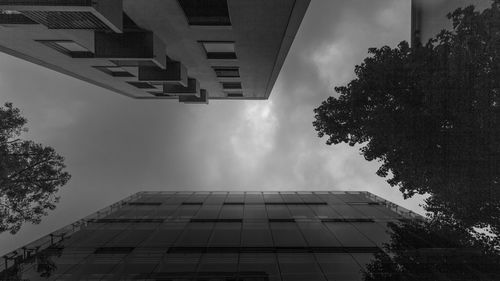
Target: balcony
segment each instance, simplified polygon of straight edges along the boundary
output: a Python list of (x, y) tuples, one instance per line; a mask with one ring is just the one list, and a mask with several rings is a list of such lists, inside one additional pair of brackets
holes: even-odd
[(151, 32), (132, 32), (117, 34), (118, 33), (95, 32), (94, 39), (95, 48), (94, 53), (94, 58), (104, 58), (109, 60), (119, 66), (127, 67), (138, 66), (143, 66), (158, 67), (165, 70), (167, 64), (165, 44), (155, 35)]
[[(47, 0), (43, 1), (37, 0), (25, 0), (21, 1), (11, 0), (0, 0), (0, 9), (5, 10), (18, 12), (33, 21), (43, 25), (50, 29), (85, 29), (117, 32), (122, 33), (123, 11), (122, 0), (71, 0), (67, 1), (53, 0)], [(19, 17), (13, 18), (16, 21)], [(11, 24), (15, 24), (14, 20)]]
[(147, 66), (139, 66), (139, 81), (156, 82), (162, 82), (174, 84), (177, 84), (184, 87), (188, 87), (188, 82), (187, 69), (182, 63), (174, 61), (167, 61), (166, 69), (162, 69), (157, 67)]
[(187, 87), (186, 87), (179, 85), (173, 84), (169, 84), (167, 83), (163, 84), (163, 92), (168, 95), (172, 96), (173, 95), (183, 96), (183, 95), (200, 97), (200, 87), (199, 83), (196, 79), (192, 78), (188, 78), (188, 83)]
[(206, 90), (205, 89), (201, 89), (200, 91), (200, 95), (199, 97), (195, 96), (179, 96), (179, 102), (185, 103), (188, 104), (208, 104), (208, 94)]

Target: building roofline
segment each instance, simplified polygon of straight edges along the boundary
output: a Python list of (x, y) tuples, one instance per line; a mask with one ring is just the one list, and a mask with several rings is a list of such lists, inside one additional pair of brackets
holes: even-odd
[(292, 11), (291, 11), (288, 22), (287, 27), (283, 35), (282, 42), (278, 53), (276, 57), (272, 72), (267, 84), (266, 89), (264, 96), (265, 99), (268, 99), (279, 74), (298, 30), (304, 17), (310, 2), (310, 0), (295, 0)]

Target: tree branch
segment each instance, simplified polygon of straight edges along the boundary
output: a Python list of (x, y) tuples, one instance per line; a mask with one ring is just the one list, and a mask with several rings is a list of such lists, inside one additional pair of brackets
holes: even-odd
[(37, 162), (34, 164), (29, 166), (14, 174), (7, 177), (7, 180), (10, 180), (15, 176), (22, 174), (22, 173), (35, 167), (40, 164), (41, 164), (50, 160), (51, 159), (46, 158), (41, 161)]

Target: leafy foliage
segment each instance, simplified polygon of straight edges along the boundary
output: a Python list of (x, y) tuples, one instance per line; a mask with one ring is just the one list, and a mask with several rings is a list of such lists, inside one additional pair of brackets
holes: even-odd
[(385, 47), (369, 49), (369, 55), (362, 64), (355, 67), (356, 78), (346, 86), (336, 87), (338, 98), (330, 97), (314, 110), (315, 118), (314, 125), (319, 137), (328, 136), (327, 144), (347, 143), (351, 145), (362, 144), (361, 152), (368, 161), (376, 160), (382, 163), (376, 174), (388, 178), (388, 184), (399, 187), (406, 199), (416, 194), (430, 194), (431, 198), (426, 202), (429, 210), (462, 222), (469, 227), (492, 227), (492, 231), (498, 234), (500, 230), (500, 24), (500, 0), (493, 0), (491, 7), (480, 13), (471, 6), (456, 10), (447, 16), (453, 21), (453, 30), (441, 32), (426, 44), (411, 48), (404, 40), (395, 48)]
[(391, 231), (391, 241), (384, 246), (384, 252), (377, 253), (372, 261), (367, 266), (367, 271), (364, 275), (364, 281), (389, 280), (393, 281), (406, 280), (498, 280), (500, 276), (500, 257), (495, 249), (474, 238), (471, 233), (457, 225), (451, 225), (435, 219), (428, 221), (408, 221), (399, 224), (393, 223), (388, 224)]
[(13, 234), (19, 230), (24, 222), (39, 223), (42, 216), (46, 215), (48, 210), (53, 210), (59, 199), (55, 194), (60, 186), (64, 186), (70, 178), (69, 174), (62, 170), (66, 167), (63, 162), (64, 158), (56, 153), (52, 147), (46, 147), (32, 141), (19, 139), (21, 133), (26, 131), (25, 125), (27, 121), (20, 113), (19, 109), (13, 107), (12, 103), (6, 103), (4, 108), (0, 106), (0, 232), (9, 231)]

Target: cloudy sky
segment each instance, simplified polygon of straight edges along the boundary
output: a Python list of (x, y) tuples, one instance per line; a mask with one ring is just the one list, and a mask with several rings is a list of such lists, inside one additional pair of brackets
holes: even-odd
[(313, 0), (310, 5), (270, 97), (268, 101), (211, 101), (209, 105), (185, 105), (174, 101), (134, 100), (78, 80), (0, 53), (0, 102), (10, 101), (20, 108), (28, 119), (29, 132), (26, 137), (53, 147), (66, 158), (67, 168), (73, 178), (59, 193), (61, 201), (56, 209), (37, 226), (27, 225), (15, 236), (5, 233), (0, 236), (0, 255), (21, 246), (138, 191), (150, 190), (366, 190), (422, 214), (422, 197), (404, 201), (398, 190), (389, 186), (384, 180), (374, 174), (380, 163), (366, 161), (359, 153), (358, 148), (345, 145), (327, 146), (324, 139), (318, 138), (312, 124), (314, 118), (313, 109), (329, 96), (334, 95), (333, 86), (346, 84), (352, 79), (354, 66), (363, 60), (369, 47), (396, 46), (400, 41), (410, 39), (410, 0)]

